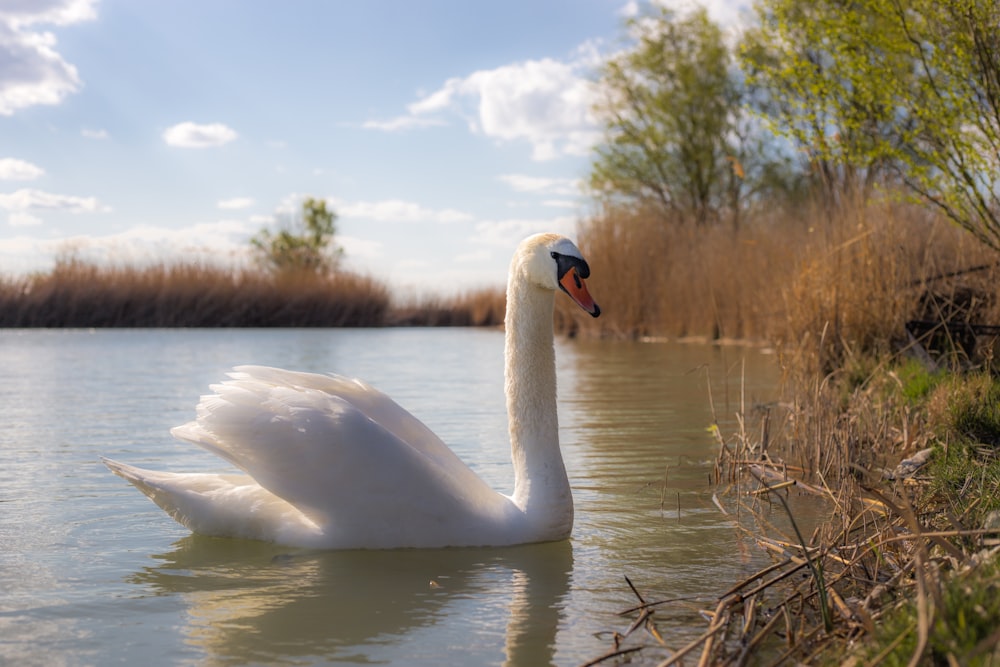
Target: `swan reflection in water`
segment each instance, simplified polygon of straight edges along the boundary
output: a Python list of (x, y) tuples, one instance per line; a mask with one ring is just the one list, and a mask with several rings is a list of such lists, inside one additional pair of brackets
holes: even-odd
[(187, 607), (186, 645), (210, 663), (293, 662), (297, 659), (354, 662), (405, 661), (409, 664), (440, 664), (461, 654), (463, 661), (484, 664), (551, 664), (573, 564), (572, 547), (568, 541), (504, 548), (371, 551), (290, 551), (267, 543), (192, 535), (179, 540), (170, 553), (152, 556), (161, 562), (133, 574), (129, 582), (149, 588), (153, 594), (179, 595)]

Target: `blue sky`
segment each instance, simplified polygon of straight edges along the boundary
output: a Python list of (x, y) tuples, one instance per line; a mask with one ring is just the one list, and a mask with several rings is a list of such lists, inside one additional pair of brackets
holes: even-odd
[[(339, 216), (338, 228), (348, 267), (375, 275), (402, 290), (448, 292), (504, 282), (509, 255), (520, 238), (540, 230), (572, 234), (591, 205), (579, 186), (588, 174), (590, 149), (601, 133), (591, 114), (594, 72), (602, 59), (622, 45), (622, 20), (635, 5), (621, 0), (512, 0), (504, 3), (386, 0), (368, 2), (207, 0), (0, 0), (0, 273), (45, 269), (60, 253), (125, 263), (179, 257), (239, 261), (253, 233), (297, 209), (303, 195), (328, 198)], [(710, 10), (726, 22), (737, 2), (718, 0)]]

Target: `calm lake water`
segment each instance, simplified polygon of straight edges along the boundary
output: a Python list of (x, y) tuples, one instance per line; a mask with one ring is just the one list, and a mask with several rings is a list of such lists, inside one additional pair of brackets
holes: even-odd
[[(636, 603), (623, 578), (626, 574), (649, 599), (689, 596), (697, 599), (664, 606), (655, 613), (666, 643), (677, 649), (706, 628), (697, 610), (714, 608), (716, 595), (769, 562), (712, 504), (709, 479), (717, 450), (712, 434), (709, 383), (724, 432), (734, 432), (743, 372), (747, 399), (773, 400), (778, 372), (773, 358), (756, 350), (688, 345), (582, 341), (557, 341), (562, 446), (576, 502), (576, 523), (570, 541), (513, 548), (367, 552), (314, 552), (247, 541), (195, 537), (99, 462), (102, 455), (137, 465), (179, 471), (223, 471), (227, 465), (206, 452), (171, 438), (168, 429), (193, 417), (196, 400), (233, 365), (252, 363), (361, 377), (386, 392), (430, 426), (480, 475), (503, 493), (512, 490), (502, 379), (503, 333), (468, 329), (390, 329), (382, 330), (262, 330), (0, 331), (0, 400), (5, 418), (0, 433), (0, 663), (17, 665), (194, 664), (198, 665), (376, 663), (419, 665), (575, 665), (609, 651), (612, 631), (625, 631), (631, 619), (616, 614)], [(656, 649), (642, 652), (642, 661), (653, 662), (669, 653)]]

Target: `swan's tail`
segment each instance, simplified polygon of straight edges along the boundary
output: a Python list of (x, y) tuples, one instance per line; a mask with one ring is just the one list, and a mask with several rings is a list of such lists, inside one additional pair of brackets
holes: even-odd
[(175, 473), (147, 470), (102, 457), (103, 463), (113, 472), (135, 486), (175, 520), (194, 532), (205, 535), (246, 538), (284, 543), (317, 541), (322, 537), (322, 531), (296, 508), (263, 488), (247, 475), (227, 475), (208, 473)]

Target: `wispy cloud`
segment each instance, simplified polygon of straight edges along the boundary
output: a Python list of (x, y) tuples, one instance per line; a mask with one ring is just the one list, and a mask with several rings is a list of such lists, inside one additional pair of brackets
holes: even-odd
[(244, 221), (220, 220), (172, 229), (149, 225), (139, 225), (120, 232), (102, 235), (77, 235), (54, 239), (28, 235), (26, 231), (14, 238), (0, 238), (0, 265), (12, 272), (43, 270), (51, 266), (57, 257), (68, 254), (87, 261), (128, 263), (133, 264), (190, 261), (236, 265), (249, 260), (251, 247), (247, 240), (252, 230)]
[(444, 223), (467, 222), (473, 220), (474, 216), (455, 209), (431, 209), (416, 203), (398, 200), (385, 200), (373, 202), (363, 201), (346, 203), (332, 202), (337, 213), (342, 217), (364, 218), (384, 222), (433, 222)]
[(48, 210), (59, 210), (78, 213), (83, 212), (105, 212), (111, 209), (104, 205), (95, 197), (83, 197), (51, 193), (39, 190), (23, 188), (10, 193), (0, 194), (0, 209), (11, 211)]
[(41, 211), (58, 211), (74, 213), (99, 212), (106, 212), (112, 210), (107, 206), (103, 204), (95, 197), (85, 197), (57, 194), (35, 189), (22, 188), (10, 193), (0, 193), (0, 210), (8, 210), (8, 224), (13, 227), (26, 227), (42, 225), (43, 220), (34, 213)]
[(577, 220), (576, 216), (559, 216), (552, 218), (515, 218), (491, 221), (483, 221), (476, 224), (474, 234), (470, 239), (471, 243), (500, 247), (507, 249), (514, 247), (523, 239), (531, 234), (543, 232), (554, 232), (572, 236), (575, 231)]
[(24, 227), (37, 226), (43, 223), (42, 219), (29, 213), (21, 211), (11, 212), (8, 218), (8, 224), (12, 227)]
[(593, 49), (581, 48), (571, 61), (566, 62), (550, 58), (524, 61), (449, 79), (439, 88), (408, 105), (406, 114), (387, 121), (370, 121), (364, 124), (366, 128), (387, 131), (396, 131), (443, 124), (450, 115), (465, 121), (470, 131), (501, 142), (526, 141), (531, 145), (533, 160), (549, 160), (565, 155), (586, 155), (601, 135), (591, 110), (596, 96), (594, 84), (585, 76), (593, 64)]
[(539, 177), (521, 174), (502, 174), (497, 178), (511, 187), (515, 191), (525, 193), (568, 196), (579, 195), (583, 189), (580, 179), (545, 177)]
[(448, 125), (444, 120), (435, 118), (424, 118), (417, 116), (409, 115), (405, 115), (383, 121), (375, 120), (366, 121), (361, 125), (365, 129), (372, 129), (390, 132), (401, 131), (411, 129)]
[(31, 29), (35, 25), (44, 24), (61, 26), (96, 18), (96, 0), (49, 0), (45, 2), (17, 2), (0, 4), (0, 70), (0, 115), (9, 116), (21, 109), (39, 105), (55, 105), (80, 88), (81, 79), (75, 66), (65, 61), (56, 49), (57, 41), (53, 33)]
[(166, 129), (162, 135), (165, 142), (171, 146), (185, 148), (206, 148), (222, 146), (236, 139), (238, 135), (234, 130), (221, 123), (200, 124), (188, 121), (177, 124)]
[(255, 200), (253, 198), (245, 197), (238, 197), (234, 198), (219, 200), (216, 205), (218, 209), (234, 210), (250, 208), (255, 204)]
[(12, 158), (2, 158), (0, 161), (0, 180), (23, 181), (33, 180), (38, 178), (45, 174), (43, 169), (32, 163), (23, 160)]
[(109, 138), (109, 133), (104, 129), (97, 129), (85, 128), (81, 130), (81, 135), (85, 138), (97, 140), (105, 140)]

